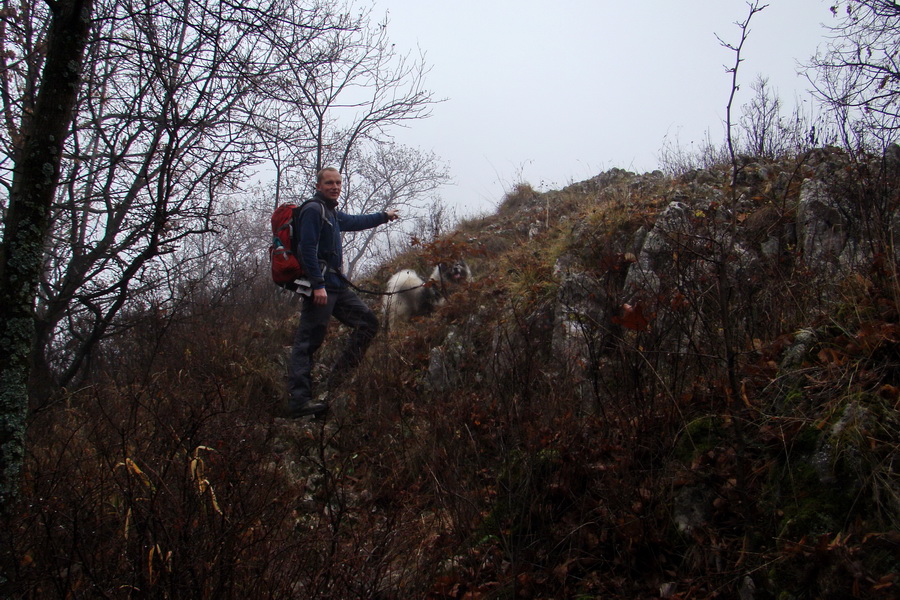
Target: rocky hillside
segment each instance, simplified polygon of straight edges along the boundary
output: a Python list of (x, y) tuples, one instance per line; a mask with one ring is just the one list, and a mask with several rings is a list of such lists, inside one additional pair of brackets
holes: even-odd
[[(825, 148), (777, 163), (750, 160), (671, 178), (658, 172), (640, 175), (616, 169), (558, 191), (539, 193), (522, 184), (505, 198), (495, 214), (463, 222), (455, 233), (386, 264), (361, 287), (380, 285), (401, 266), (425, 273), (438, 261), (466, 257), (476, 277), (433, 314), (407, 324), (389, 323), (355, 378), (333, 397), (333, 414), (324, 422), (297, 423), (280, 419), (284, 346), (290, 342), (296, 307), (262, 286), (241, 303), (208, 309), (182, 322), (153, 321), (106, 346), (104, 374), (32, 418), (28, 488), (5, 562), (21, 597), (410, 598), (447, 599), (530, 598), (894, 598), (900, 585), (900, 363), (896, 234), (900, 172), (890, 157), (861, 162)], [(321, 356), (327, 364), (342, 334), (334, 330)]]

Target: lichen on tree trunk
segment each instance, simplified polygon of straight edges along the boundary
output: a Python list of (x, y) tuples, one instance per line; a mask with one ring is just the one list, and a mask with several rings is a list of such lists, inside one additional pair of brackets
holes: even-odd
[(34, 331), (33, 308), (48, 228), (50, 208), (58, 183), (63, 145), (70, 128), (79, 85), (84, 53), (87, 44), (93, 0), (62, 0), (51, 4), (47, 54), (33, 113), (22, 124), (22, 142), (14, 158), (13, 179), (0, 249), (0, 401), (0, 507), (7, 508), (16, 496), (22, 467), (28, 400), (29, 359)]

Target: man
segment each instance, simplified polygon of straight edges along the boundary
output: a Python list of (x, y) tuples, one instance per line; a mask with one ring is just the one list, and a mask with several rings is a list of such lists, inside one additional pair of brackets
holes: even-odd
[(394, 220), (400, 216), (395, 209), (364, 215), (350, 215), (336, 209), (341, 191), (342, 179), (337, 169), (325, 168), (317, 174), (316, 191), (311, 202), (305, 204), (292, 223), (295, 243), (294, 252), (300, 259), (310, 283), (311, 295), (303, 298), (300, 323), (296, 333), (291, 356), (289, 383), (289, 418), (297, 418), (309, 415), (320, 415), (328, 410), (327, 403), (312, 401), (312, 368), (314, 355), (324, 341), (329, 320), (332, 315), (352, 330), (344, 348), (331, 370), (325, 389), (333, 388), (340, 378), (360, 363), (366, 350), (378, 331), (379, 324), (376, 316), (348, 286), (348, 282), (341, 272), (343, 262), (341, 232), (365, 230)]

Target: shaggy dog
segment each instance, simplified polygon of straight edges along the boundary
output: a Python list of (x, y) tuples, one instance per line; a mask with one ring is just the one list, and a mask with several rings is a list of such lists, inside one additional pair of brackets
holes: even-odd
[(414, 270), (404, 269), (392, 276), (387, 283), (386, 291), (389, 295), (385, 297), (383, 309), (385, 319), (388, 323), (405, 322), (414, 317), (428, 314), (436, 307), (444, 302), (452, 287), (470, 281), (472, 277), (471, 270), (463, 260), (450, 265), (442, 263), (434, 268), (427, 283)]

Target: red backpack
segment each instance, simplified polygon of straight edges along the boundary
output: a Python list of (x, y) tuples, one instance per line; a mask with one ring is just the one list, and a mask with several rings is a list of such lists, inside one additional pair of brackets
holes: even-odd
[(303, 277), (304, 271), (301, 262), (293, 252), (292, 235), (292, 223), (295, 211), (299, 211), (302, 205), (287, 203), (277, 207), (271, 216), (271, 223), (273, 238), (269, 250), (270, 255), (273, 281), (278, 285), (283, 286), (291, 284), (297, 279)]
[[(317, 204), (321, 212), (321, 217), (325, 220), (325, 206), (320, 200), (310, 199), (299, 205), (292, 203), (286, 203), (277, 207), (271, 216), (271, 223), (273, 238), (269, 250), (273, 281), (278, 285), (289, 289), (296, 290), (295, 281), (306, 276), (301, 260), (293, 253), (293, 231), (292, 224), (295, 216), (310, 203)], [(308, 286), (308, 282), (303, 285)]]

